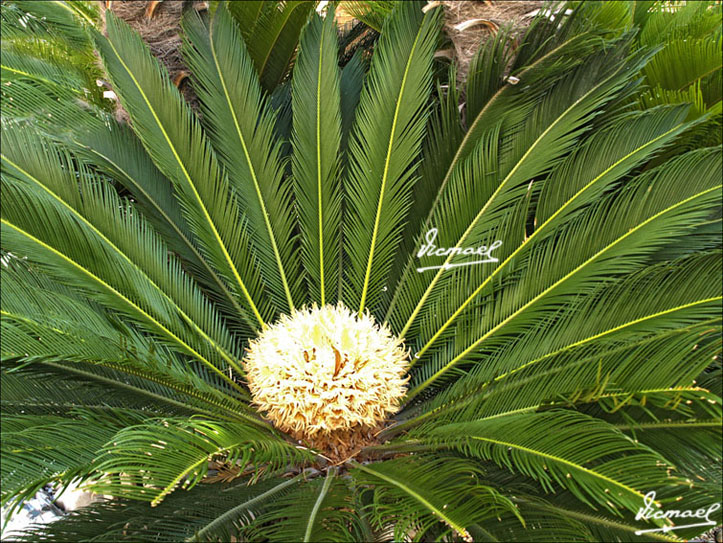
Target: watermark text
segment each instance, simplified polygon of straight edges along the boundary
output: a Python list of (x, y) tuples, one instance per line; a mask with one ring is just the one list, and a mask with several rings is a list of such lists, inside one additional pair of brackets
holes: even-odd
[[(455, 247), (449, 248), (436, 246), (435, 243), (438, 232), (437, 228), (432, 228), (426, 233), (425, 238), (426, 243), (423, 243), (416, 256), (420, 259), (425, 256), (450, 257), (442, 264), (423, 267), (417, 267), (419, 273), (430, 270), (441, 269), (447, 270), (452, 268), (500, 261), (490, 253), (502, 245), (502, 240), (497, 240), (489, 246), (469, 247)], [(450, 259), (457, 256), (468, 256), (483, 257), (472, 261), (452, 263)]]

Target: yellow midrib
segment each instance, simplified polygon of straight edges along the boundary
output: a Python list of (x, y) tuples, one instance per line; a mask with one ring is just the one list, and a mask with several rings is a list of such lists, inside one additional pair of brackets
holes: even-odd
[(204, 217), (208, 223), (233, 275), (240, 287), (261, 327), (265, 324), (255, 304), (231, 258), (220, 236), (212, 219), (191, 178), (167, 133), (148, 98), (141, 86), (133, 74), (124, 61), (111, 40), (107, 40), (116, 57), (132, 80), (147, 106), (181, 170), (199, 205), (203, 213)]
[[(498, 266), (493, 271), (480, 285), (460, 306), (435, 333), (417, 354), (420, 358), (431, 346), (436, 340), (452, 323), (456, 318), (464, 309), (507, 264), (526, 247), (530, 246), (531, 241), (542, 231), (560, 214), (580, 196), (610, 171), (641, 150), (649, 146), (675, 131), (682, 125), (682, 123), (677, 125), (672, 129), (637, 148), (610, 166), (583, 187), (568, 200), (558, 209), (537, 229), (526, 239)], [(414, 365), (417, 358), (415, 358), (410, 365)], [(411, 317), (408, 323), (411, 326)]]
[[(464, 232), (454, 247), (459, 247), (466, 239), (491, 204), (521, 166), (544, 139), (551, 130), (563, 119), (581, 102), (600, 87), (604, 83), (608, 81), (618, 73), (616, 70), (613, 75), (607, 78), (584, 94), (574, 102), (545, 129), (536, 139), (514, 166), (487, 201)], [(400, 334), (400, 337), (404, 337), (408, 331), (409, 328), (444, 272), (446, 263), (447, 265), (455, 255), (451, 253), (437, 272), (423, 294)]]
[(321, 139), (320, 133), (321, 115), (321, 89), (323, 48), (325, 33), (324, 25), (322, 25), (319, 47), (319, 51), (317, 81), (316, 114), (317, 179), (318, 217), (319, 241), (320, 277), (320, 297), (322, 307), (325, 303), (325, 288), (323, 242), (323, 215), (322, 204)]
[(274, 234), (263, 199), (254, 166), (250, 156), (246, 142), (239, 125), (238, 118), (230, 97), (223, 73), (220, 67), (214, 44), (214, 31), (215, 25), (211, 25), (209, 33), (209, 42), (211, 51), (219, 78), (234, 124), (252, 179), (270, 241), (279, 270), (280, 275), (290, 309), (293, 313), (294, 306), (290, 291), (284, 271)]
[(484, 441), (498, 445), (509, 447), (525, 452), (545, 458), (583, 472), (607, 482), (643, 498), (644, 496), (636, 490), (605, 475), (560, 457), (546, 453), (517, 444), (509, 442), (496, 440), (491, 438), (478, 436), (468, 436), (472, 439), (479, 441)]
[(220, 375), (223, 379), (236, 388), (243, 392), (242, 388), (222, 371), (206, 359), (189, 345), (140, 307), (103, 280), (62, 253), (5, 219), (1, 219), (2, 224), (4, 224), (43, 248), (59, 257), (110, 292), (119, 299), (139, 313), (144, 317), (166, 336), (182, 347), (190, 354), (206, 364), (210, 369)]
[(430, 510), (437, 516), (445, 521), (446, 523), (460, 534), (467, 535), (466, 529), (455, 522), (440, 509), (436, 507), (427, 500), (421, 495), (410, 488), (401, 482), (395, 479), (377, 471), (367, 466), (354, 462), (354, 466), (399, 488), (421, 503)]
[(708, 193), (721, 189), (723, 185), (717, 185), (685, 199), (653, 215), (596, 253), (591, 257), (536, 296), (487, 332), (434, 374), (408, 394), (405, 402), (409, 401), (430, 384), (473, 350), (482, 342), (515, 317), (586, 266), (597, 259), (601, 255), (643, 227), (664, 214)]
[(303, 541), (306, 543), (310, 541), (311, 536), (318, 512), (324, 499), (327, 494), (332, 481), (336, 473), (336, 468), (332, 467), (328, 471), (322, 487), (307, 521), (307, 525)]
[(100, 238), (106, 245), (127, 262), (138, 272), (179, 312), (180, 316), (198, 332), (205, 340), (209, 342), (223, 359), (241, 375), (245, 374), (229, 354), (200, 328), (193, 319), (190, 318), (164, 290), (159, 287), (149, 276), (122, 251), (79, 212), (41, 182), (37, 178), (3, 155), (0, 155), (3, 159), (46, 192), (55, 200), (63, 206), (82, 223), (84, 224)]
[(64, 8), (70, 12), (75, 16), (79, 16), (86, 20), (92, 27), (96, 27), (94, 21), (91, 19), (84, 13), (80, 10), (73, 9), (70, 5), (63, 1), (58, 0), (54, 0), (53, 4), (54, 3)]
[(359, 314), (362, 314), (365, 306), (372, 263), (375, 250), (376, 240), (377, 236), (389, 167), (401, 103), (401, 98), (404, 92), (407, 79), (411, 64), (423, 27), (424, 26), (420, 26), (414, 41), (406, 64), (404, 73), (395, 107), (395, 109), (388, 148), (385, 161), (379, 198), (372, 236), (369, 258), (367, 263), (359, 310)]
[(509, 447), (565, 465), (573, 469), (578, 470), (605, 481), (612, 485), (616, 486), (641, 498), (645, 497), (638, 491), (605, 475), (560, 457), (547, 453), (510, 442), (502, 441), (487, 437), (477, 436), (468, 436), (477, 441), (482, 441), (505, 447)]
[[(58, 84), (43, 77), (36, 74), (31, 74), (27, 72), (10, 67), (6, 65), (0, 65), (1, 68), (12, 72), (21, 75), (26, 76), (30, 78), (39, 80), (51, 85), (58, 86)], [(77, 90), (76, 93), (77, 95)]]

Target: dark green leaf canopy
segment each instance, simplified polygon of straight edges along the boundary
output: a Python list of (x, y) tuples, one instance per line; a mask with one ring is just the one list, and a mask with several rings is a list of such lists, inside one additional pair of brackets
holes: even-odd
[[(443, 10), (416, 2), (355, 3), (347, 7), (381, 32), (375, 47), (342, 64), (334, 2), (318, 12), (316, 2), (213, 2), (208, 14), (185, 14), (183, 52), (197, 101), (189, 104), (137, 34), (108, 10), (102, 27), (90, 2), (2, 2), (2, 266), (2, 503), (16, 507), (45, 485), (79, 482), (112, 498), (16, 536), (22, 541), (461, 541), (638, 541), (641, 528), (652, 541), (681, 541), (703, 530), (673, 528), (681, 519), (635, 519), (647, 493), (655, 490), (661, 509), (702, 509), (721, 501), (721, 126), (720, 3), (701, 2), (672, 6), (655, 2), (573, 2), (540, 11), (522, 36), (503, 28), (477, 51), (466, 83), (436, 60)], [(408, 392), (398, 411), (371, 438), (340, 458), (277, 429), (255, 408), (242, 361), (251, 340), (280, 318), (306, 306), (340, 303), (386, 324), (410, 352)], [(129, 122), (98, 91), (96, 77), (109, 81)], [(466, 250), (497, 243), (484, 264)], [(417, 255), (436, 231), (432, 254)]]

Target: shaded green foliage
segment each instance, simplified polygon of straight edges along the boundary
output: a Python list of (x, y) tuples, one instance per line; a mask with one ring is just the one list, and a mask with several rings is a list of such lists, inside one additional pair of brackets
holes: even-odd
[[(416, 2), (381, 2), (363, 17), (381, 33), (373, 52), (350, 56), (332, 18), (334, 6), (317, 15), (314, 2), (214, 2), (209, 17), (186, 13), (183, 48), (200, 108), (193, 110), (140, 39), (125, 23), (108, 13), (104, 36), (90, 3), (3, 1), (2, 147), (2, 503), (19, 505), (44, 485), (78, 482), (115, 497), (16, 536), (23, 541), (216, 541), (220, 540), (317, 541), (511, 541), (638, 541), (635, 530), (665, 525), (663, 519), (635, 520), (646, 493), (655, 490), (663, 508), (699, 508), (721, 501), (721, 140), (720, 4), (700, 2), (669, 9), (667, 2), (569, 2), (540, 12), (516, 43), (505, 29), (478, 50), (466, 85), (457, 87), (454, 65), (445, 74), (433, 65), (443, 15)], [(277, 431), (252, 406), (241, 362), (245, 348), (263, 326), (304, 305), (340, 302), (386, 323), (411, 351), (409, 393), (376, 442), (334, 466), (319, 452)], [(478, 247), (501, 239), (496, 262), (469, 266), (467, 255), (416, 256), (431, 227), (438, 229), (437, 247)], [(96, 77), (110, 82), (131, 122), (118, 122), (95, 85)], [(694, 536), (694, 529), (649, 533), (649, 540), (677, 541)]]

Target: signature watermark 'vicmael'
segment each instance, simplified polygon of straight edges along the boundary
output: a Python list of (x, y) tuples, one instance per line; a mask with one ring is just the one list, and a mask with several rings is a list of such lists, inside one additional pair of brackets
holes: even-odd
[(417, 254), (418, 259), (424, 256), (435, 256), (440, 257), (444, 256), (451, 257), (462, 255), (463, 256), (479, 256), (484, 258), (471, 261), (454, 263), (450, 262), (451, 258), (440, 265), (435, 265), (417, 268), (417, 272), (421, 272), (438, 269), (448, 269), (458, 267), (494, 262), (499, 262), (499, 260), (491, 255), (493, 251), (502, 245), (502, 240), (496, 240), (491, 246), (467, 247), (455, 247), (449, 248), (441, 247), (437, 247), (435, 243), (438, 232), (437, 228), (432, 228), (426, 234), (425, 239), (426, 243), (422, 245)]
[(706, 508), (701, 508), (695, 511), (689, 510), (676, 510), (672, 509), (666, 510), (660, 509), (655, 503), (656, 495), (656, 491), (649, 491), (644, 498), (644, 507), (639, 508), (635, 518), (636, 520), (685, 518), (692, 519), (704, 519), (706, 522), (695, 522), (684, 525), (667, 525), (659, 528), (636, 530), (634, 534), (639, 535), (646, 533), (661, 532), (666, 533), (673, 530), (696, 527), (715, 526), (716, 522), (708, 517), (722, 506), (720, 503), (715, 503)]

